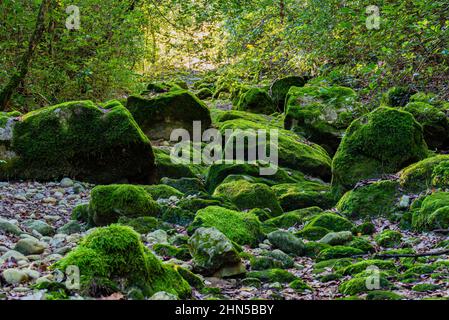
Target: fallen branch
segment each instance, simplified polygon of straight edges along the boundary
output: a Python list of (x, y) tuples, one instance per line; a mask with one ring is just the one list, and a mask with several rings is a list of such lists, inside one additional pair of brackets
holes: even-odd
[(435, 229), (437, 230), (433, 230), (433, 232), (438, 233), (449, 234), (449, 229)]

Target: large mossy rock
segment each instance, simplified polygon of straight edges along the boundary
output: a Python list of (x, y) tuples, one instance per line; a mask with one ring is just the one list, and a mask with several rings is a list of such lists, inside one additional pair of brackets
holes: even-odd
[[(331, 160), (327, 152), (320, 146), (312, 143), (300, 136), (290, 131), (271, 127), (251, 121), (239, 119), (222, 122), (219, 127), (223, 136), (228, 137), (225, 141), (225, 156), (227, 160), (234, 160), (236, 154), (240, 153), (246, 155), (251, 151), (267, 149), (267, 155), (272, 150), (277, 150), (278, 156), (278, 165), (284, 167), (300, 171), (306, 174), (326, 180), (330, 180), (331, 172), (330, 173)], [(270, 129), (275, 129), (278, 137), (277, 144), (271, 137)], [(267, 139), (263, 142), (259, 143), (261, 136)], [(232, 135), (226, 135), (227, 130), (232, 130)], [(229, 158), (228, 153), (234, 155), (234, 158)], [(248, 142), (252, 140), (256, 142), (255, 144)]]
[(255, 246), (263, 237), (261, 229), (261, 224), (257, 216), (249, 212), (240, 212), (216, 206), (212, 206), (199, 210), (196, 215), (194, 220), (189, 229), (190, 232), (200, 227), (214, 227), (220, 231), (230, 239), (230, 240), (242, 245), (248, 245)]
[(235, 181), (224, 183), (219, 186), (215, 189), (214, 196), (225, 198), (229, 200), (236, 205), (239, 210), (245, 210), (257, 208), (264, 209), (268, 209), (270, 212), (272, 217), (280, 215), (283, 211), (278, 201), (274, 192), (266, 184), (258, 183), (251, 183), (245, 180), (241, 179)]
[(245, 111), (254, 113), (267, 114), (273, 114), (276, 110), (275, 105), (272, 99), (266, 91), (262, 89), (258, 88), (252, 88), (241, 96), (239, 101), (235, 109), (239, 111)]
[(399, 180), (402, 188), (408, 192), (413, 192), (418, 193), (426, 190), (432, 187), (433, 172), (437, 166), (443, 162), (449, 161), (449, 155), (439, 155), (428, 158), (413, 164), (403, 169), (399, 174)]
[(215, 228), (198, 228), (188, 241), (191, 254), (193, 258), (194, 267), (199, 270), (202, 274), (208, 275), (217, 274), (224, 274), (227, 276), (232, 276), (238, 274), (245, 273), (246, 269), (242, 263), (238, 252), (231, 241), (221, 232)]
[(288, 76), (274, 81), (270, 88), (271, 96), (279, 111), (284, 111), (284, 106), (287, 94), (291, 87), (303, 87), (307, 82), (310, 78), (303, 76)]
[(8, 146), (8, 157), (2, 157), (5, 162), (0, 162), (0, 179), (34, 179), (43, 181), (60, 179), (64, 177), (69, 177), (94, 183), (110, 183), (127, 181), (131, 182), (146, 183), (154, 181), (154, 156), (150, 142), (140, 129), (127, 109), (118, 104), (109, 109), (101, 109), (90, 101), (76, 101), (44, 108), (28, 113), (12, 122), (8, 122), (10, 135), (3, 140), (0, 144)]
[(201, 121), (201, 132), (210, 127), (211, 123), (210, 113), (208, 107), (199, 99), (194, 95), (188, 91), (182, 90), (177, 90), (165, 93), (152, 98), (148, 98), (144, 96), (129, 96), (127, 103), (127, 107), (143, 131), (150, 139), (154, 140), (161, 139), (170, 140), (170, 135), (174, 129), (187, 129), (192, 137), (193, 134), (193, 121)]
[(424, 138), (428, 146), (431, 150), (440, 149), (444, 149), (446, 150), (449, 144), (449, 122), (446, 113), (439, 109), (429, 104), (421, 102), (411, 102), (404, 107), (403, 110), (409, 112), (414, 116), (418, 123), (422, 124), (423, 130)]
[(346, 193), (340, 200), (337, 205), (337, 209), (346, 216), (353, 218), (374, 218), (382, 216), (388, 216), (394, 212), (396, 208), (395, 206), (400, 196), (399, 187), (399, 183), (396, 181), (390, 181), (379, 181), (357, 188)]
[(334, 158), (332, 166), (333, 171), (332, 184), (337, 193), (342, 193), (354, 187), (358, 181), (365, 179), (378, 178), (385, 174), (394, 174), (406, 166), (423, 159), (429, 155), (423, 136), (422, 128), (416, 121), (410, 113), (387, 107), (381, 107), (354, 121), (347, 130)]
[(285, 128), (290, 129), (310, 140), (324, 147), (330, 154), (334, 154), (338, 147), (346, 129), (358, 116), (362, 115), (362, 109), (360, 104), (357, 100), (357, 95), (353, 89), (342, 87), (326, 87), (309, 86), (301, 88), (292, 87), (288, 93), (286, 100), (285, 121)]
[(330, 192), (330, 188), (329, 185), (323, 183), (312, 181), (306, 181), (298, 183), (279, 184), (272, 186), (272, 189), (276, 195), (283, 210), (286, 212), (309, 207), (319, 207), (323, 209), (330, 209), (335, 203), (333, 196)]
[(436, 192), (427, 196), (416, 199), (411, 207), (412, 213), (412, 225), (413, 229), (420, 231), (440, 229), (449, 229), (449, 193), (445, 192)]
[(89, 205), (89, 220), (95, 225), (102, 226), (117, 222), (122, 217), (131, 218), (135, 218), (147, 216), (156, 216), (160, 210), (158, 205), (153, 199), (149, 192), (146, 191), (143, 187), (131, 185), (107, 185), (105, 186), (96, 186), (91, 193), (91, 199)]
[(64, 272), (69, 266), (76, 266), (80, 269), (82, 291), (89, 295), (98, 290), (97, 284), (106, 282), (119, 283), (127, 288), (137, 288), (142, 291), (143, 295), (148, 297), (159, 291), (165, 291), (181, 298), (188, 298), (191, 294), (190, 286), (177, 271), (175, 266), (164, 264), (143, 245), (138, 234), (129, 227), (116, 225), (112, 225), (108, 227), (96, 229), (83, 239), (79, 245), (62, 259), (52, 266), (53, 269), (58, 269)]

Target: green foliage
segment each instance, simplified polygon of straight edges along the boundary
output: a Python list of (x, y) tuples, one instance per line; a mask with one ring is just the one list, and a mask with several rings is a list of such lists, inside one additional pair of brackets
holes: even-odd
[(153, 199), (149, 193), (147, 193), (143, 187), (131, 185), (109, 185), (105, 186), (98, 186), (93, 189), (91, 193), (91, 200), (89, 206), (89, 213), (93, 222), (97, 225), (105, 225), (117, 222), (120, 217), (134, 218), (144, 216), (156, 216), (159, 212), (159, 206)]

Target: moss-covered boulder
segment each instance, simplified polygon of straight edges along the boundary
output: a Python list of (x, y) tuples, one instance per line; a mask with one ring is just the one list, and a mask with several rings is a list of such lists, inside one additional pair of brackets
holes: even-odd
[(96, 229), (80, 242), (78, 247), (51, 267), (54, 269), (58, 269), (64, 272), (69, 266), (76, 266), (80, 269), (82, 291), (87, 292), (95, 291), (95, 283), (104, 279), (121, 284), (128, 288), (137, 287), (147, 297), (162, 290), (182, 298), (188, 298), (192, 292), (189, 285), (176, 270), (173, 266), (163, 264), (151, 253), (143, 245), (138, 234), (129, 227), (114, 225), (108, 227)]
[(225, 164), (227, 163), (219, 164), (218, 163), (210, 166), (206, 174), (206, 187), (209, 192), (213, 193), (217, 186), (221, 184), (228, 177), (232, 175), (235, 176), (239, 175), (238, 179), (242, 179), (251, 180), (247, 177), (254, 178), (251, 182), (264, 183), (270, 186), (282, 183), (290, 183), (301, 182), (305, 180), (304, 176), (301, 172), (289, 169), (279, 167), (274, 175), (266, 176), (268, 175), (261, 175), (262, 166), (258, 164), (251, 164), (247, 163), (241, 164)]
[(224, 183), (219, 186), (215, 189), (214, 196), (226, 198), (236, 205), (239, 210), (245, 210), (257, 208), (264, 209), (268, 209), (272, 214), (272, 216), (280, 215), (283, 211), (278, 201), (274, 192), (267, 185), (260, 183), (251, 183), (245, 180), (237, 180), (232, 182)]
[(193, 121), (200, 121), (202, 131), (211, 126), (211, 120), (209, 110), (207, 106), (193, 94), (184, 90), (176, 90), (159, 95), (149, 99), (144, 96), (129, 96), (127, 103), (127, 107), (145, 134), (151, 139), (162, 139), (169, 140), (173, 130), (182, 128), (188, 130), (191, 136), (193, 135)]
[(242, 264), (239, 254), (230, 240), (225, 235), (215, 228), (198, 228), (189, 240), (189, 246), (195, 268), (205, 275), (211, 275), (215, 273), (220, 274), (226, 274), (227, 276), (231, 276), (247, 272)]
[(154, 157), (151, 145), (127, 109), (120, 105), (107, 109), (101, 109), (90, 101), (75, 101), (40, 109), (26, 114), (12, 122), (8, 122), (10, 134), (0, 144), (7, 147), (7, 157), (3, 157), (0, 166), (0, 179), (16, 179), (59, 180), (65, 177), (69, 177), (94, 183), (111, 183), (122, 181), (148, 183), (154, 181)]
[(143, 186), (144, 190), (151, 195), (151, 197), (155, 200), (164, 199), (168, 199), (172, 197), (181, 198), (184, 196), (184, 193), (168, 185), (162, 184), (158, 184), (160, 185), (151, 185)]
[(363, 113), (360, 103), (357, 100), (357, 95), (352, 89), (343, 87), (327, 87), (307, 86), (302, 88), (292, 87), (289, 92), (286, 99), (285, 122), (285, 128), (290, 129), (312, 141), (324, 147), (330, 154), (334, 154), (346, 129), (351, 123), (354, 120)]
[(446, 149), (449, 142), (449, 122), (445, 112), (429, 104), (421, 102), (411, 102), (402, 109), (409, 112), (414, 116), (418, 123), (422, 124), (424, 138), (428, 146), (431, 150), (442, 149)]
[(400, 246), (402, 238), (402, 234), (398, 231), (392, 230), (384, 230), (384, 231), (377, 235), (376, 234), (375, 240), (378, 245), (387, 248), (395, 248)]
[(333, 246), (325, 249), (320, 252), (317, 257), (318, 262), (319, 261), (333, 259), (338, 259), (342, 258), (351, 257), (364, 254), (363, 253), (363, 251), (359, 249), (347, 246), (336, 245), (338, 246)]
[(265, 229), (287, 229), (295, 226), (300, 225), (304, 222), (305, 218), (317, 215), (323, 212), (322, 208), (316, 207), (308, 207), (310, 208), (299, 209), (294, 211), (288, 212), (276, 217), (265, 220), (263, 224)]
[(445, 229), (449, 229), (449, 193), (445, 192), (437, 192), (416, 200), (415, 200), (411, 207), (412, 211), (412, 227), (416, 230), (420, 231), (424, 230)]
[(337, 245), (343, 245), (351, 241), (353, 238), (352, 232), (348, 231), (342, 231), (338, 232), (333, 232), (327, 233), (324, 237), (319, 240), (320, 243), (328, 244), (332, 246)]
[(314, 181), (304, 181), (304, 182), (292, 184), (278, 184), (271, 187), (277, 197), (282, 208), (286, 212), (309, 207), (319, 207), (323, 209), (330, 209), (335, 203), (333, 195), (331, 194), (329, 185)]
[(449, 161), (443, 161), (436, 165), (432, 172), (432, 187), (438, 188), (441, 189), (448, 189), (449, 187)]
[(247, 273), (247, 277), (250, 278), (255, 278), (260, 280), (264, 282), (268, 282), (272, 283), (276, 282), (283, 283), (289, 283), (297, 279), (296, 276), (289, 272), (285, 270), (274, 268), (275, 269), (270, 269), (259, 271), (252, 271)]
[(170, 152), (159, 148), (154, 148), (155, 161), (156, 173), (157, 181), (165, 177), (172, 178), (176, 179), (184, 177), (195, 177), (197, 172), (195, 166), (186, 164), (180, 161), (174, 161), (170, 156)]
[(402, 107), (406, 106), (409, 102), (414, 93), (410, 88), (404, 87), (392, 87), (386, 92), (382, 95), (382, 99), (381, 101), (384, 105), (392, 107)]
[(441, 163), (449, 160), (449, 155), (437, 155), (423, 160), (413, 164), (403, 169), (399, 174), (399, 180), (402, 188), (409, 192), (413, 192), (418, 193), (426, 190), (432, 187), (432, 182), (434, 169)]
[(301, 256), (304, 252), (304, 248), (305, 250), (304, 244), (302, 240), (296, 237), (292, 233), (285, 231), (281, 230), (277, 230), (268, 234), (267, 237), (271, 244), (275, 247), (279, 249), (288, 254), (291, 254), (297, 256)]
[(214, 227), (223, 233), (231, 240), (242, 245), (256, 245), (263, 237), (261, 230), (261, 224), (258, 218), (253, 214), (246, 212), (240, 212), (216, 206), (212, 206), (205, 208), (198, 211), (193, 222), (190, 227), (190, 231), (200, 227)]
[(89, 211), (90, 219), (96, 226), (102, 226), (117, 222), (120, 217), (134, 218), (144, 216), (156, 216), (160, 210), (158, 205), (151, 196), (143, 187), (131, 185), (109, 185), (105, 186), (98, 186), (91, 190), (91, 200), (89, 204)]
[(396, 210), (395, 205), (398, 200), (399, 195), (399, 183), (396, 181), (385, 180), (372, 183), (357, 188), (346, 193), (339, 201), (337, 205), (338, 211), (348, 217), (357, 218), (363, 218), (384, 216), (388, 216)]
[(389, 289), (393, 287), (392, 283), (382, 276), (378, 277), (378, 284), (375, 276), (362, 276), (358, 277), (355, 277), (340, 284), (339, 289), (340, 292), (346, 295), (354, 295), (370, 291), (376, 289), (376, 290), (383, 289)]
[(354, 224), (347, 219), (339, 215), (332, 213), (328, 213), (326, 212), (312, 217), (306, 224), (304, 229), (309, 228), (315, 227), (319, 227), (336, 232), (345, 231), (349, 231), (353, 228)]
[(266, 91), (262, 89), (258, 88), (252, 88), (241, 96), (239, 101), (235, 109), (235, 110), (251, 112), (253, 113), (270, 114), (274, 113), (276, 110), (275, 105), (272, 99)]
[(332, 165), (332, 184), (338, 194), (353, 188), (357, 182), (364, 179), (379, 178), (383, 175), (395, 173), (401, 169), (428, 156), (428, 151), (423, 137), (422, 128), (410, 113), (387, 107), (382, 107), (354, 121), (347, 130), (334, 158)]
[(183, 88), (177, 84), (173, 82), (152, 82), (147, 85), (146, 89), (147, 90), (142, 93), (145, 94), (155, 94), (166, 93), (166, 92), (182, 90)]
[(309, 78), (305, 76), (286, 76), (288, 77), (280, 78), (273, 82), (270, 88), (270, 92), (271, 96), (279, 111), (284, 111), (284, 107), (287, 95), (291, 87), (302, 87), (308, 82)]
[[(306, 139), (288, 130), (274, 128), (277, 133), (277, 142), (272, 135), (271, 128), (261, 124), (250, 121), (238, 119), (221, 123), (219, 128), (221, 133), (226, 137), (224, 151), (226, 160), (235, 160), (235, 155), (239, 153), (246, 155), (251, 151), (262, 150), (277, 150), (278, 164), (279, 166), (301, 171), (305, 174), (320, 178), (326, 181), (330, 180), (330, 170), (331, 160), (327, 152), (321, 146), (311, 143)], [(227, 130), (232, 130), (232, 134), (226, 136)], [(248, 160), (247, 155), (244, 160)]]

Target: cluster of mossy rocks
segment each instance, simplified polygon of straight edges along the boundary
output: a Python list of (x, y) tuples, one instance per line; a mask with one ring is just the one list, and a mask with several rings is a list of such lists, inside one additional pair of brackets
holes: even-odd
[[(376, 254), (414, 254), (414, 244), (403, 232), (423, 233), (449, 229), (449, 155), (443, 155), (449, 146), (449, 104), (431, 94), (413, 93), (403, 88), (393, 88), (386, 92), (378, 108), (365, 108), (353, 89), (339, 86), (323, 86), (304, 76), (292, 76), (264, 85), (248, 85), (233, 79), (207, 77), (189, 85), (183, 82), (152, 82), (145, 91), (126, 100), (95, 104), (89, 101), (70, 102), (34, 111), (27, 114), (5, 113), (0, 116), (0, 178), (48, 180), (70, 177), (98, 184), (92, 191), (90, 203), (73, 208), (72, 218), (91, 228), (77, 248), (52, 267), (63, 271), (72, 264), (80, 267), (82, 295), (95, 296), (119, 290), (129, 293), (129, 298), (145, 298), (161, 291), (179, 298), (192, 298), (192, 290), (207, 292), (202, 277), (237, 277), (243, 284), (256, 286), (267, 282), (289, 287), (298, 292), (309, 292), (315, 289), (294, 273), (299, 261), (306, 258), (314, 261), (313, 275), (322, 282), (338, 281), (341, 296), (371, 299), (404, 299), (395, 291), (397, 282), (413, 285), (415, 291), (430, 292), (448, 287), (449, 256), (388, 259), (376, 258)], [(278, 163), (274, 175), (260, 175), (263, 163), (190, 163), (190, 158), (173, 162), (171, 158), (170, 132), (181, 127), (193, 135), (193, 121), (201, 121), (202, 131), (214, 126), (224, 135), (226, 129), (278, 130)], [(372, 266), (379, 269), (379, 280), (375, 290), (366, 285), (372, 276)], [(157, 234), (170, 235), (169, 239), (144, 246), (142, 240), (149, 236), (158, 239)], [(392, 229), (375, 227), (379, 219), (390, 220)], [(216, 101), (230, 100), (231, 110), (223, 110)], [(449, 248), (449, 242), (444, 240), (435, 244), (435, 250)], [(430, 283), (421, 283), (422, 275), (429, 275)], [(199, 152), (193, 144), (189, 144), (191, 152)], [(249, 149), (248, 143), (236, 147)]]

